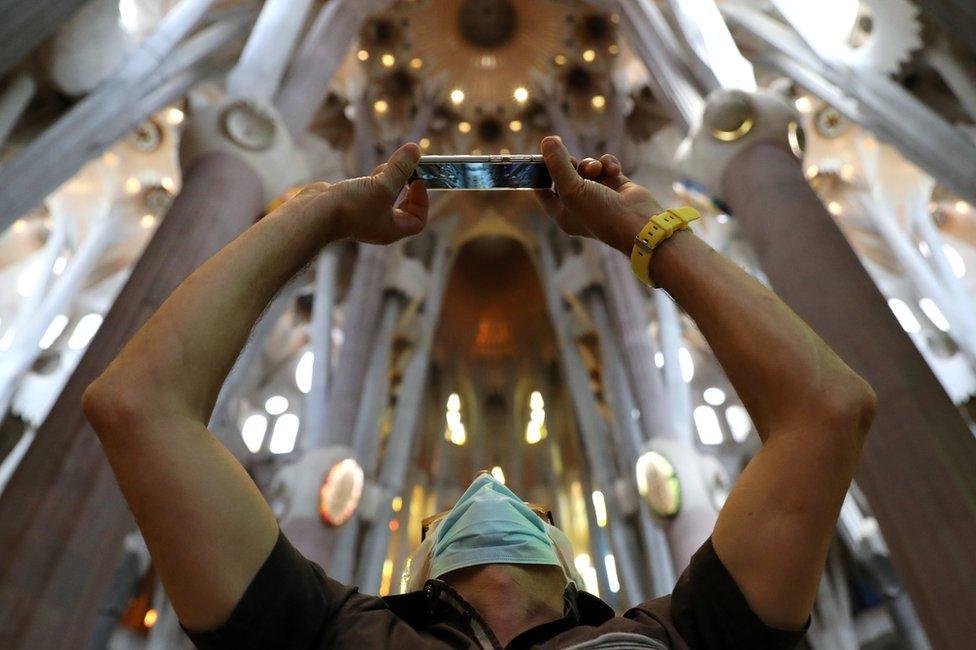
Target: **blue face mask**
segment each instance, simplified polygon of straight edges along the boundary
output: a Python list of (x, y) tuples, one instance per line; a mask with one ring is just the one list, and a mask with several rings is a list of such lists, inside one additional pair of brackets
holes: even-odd
[(510, 490), (486, 473), (475, 480), (436, 529), (430, 565), (429, 578), (437, 578), (459, 568), (497, 563), (561, 566), (555, 546), (548, 536), (546, 523)]

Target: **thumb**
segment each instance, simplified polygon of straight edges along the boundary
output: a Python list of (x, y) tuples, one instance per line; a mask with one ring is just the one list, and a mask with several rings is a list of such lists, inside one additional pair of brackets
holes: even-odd
[(380, 181), (394, 197), (398, 195), (403, 186), (407, 183), (411, 174), (419, 161), (421, 154), (419, 146), (414, 143), (408, 143), (403, 145), (393, 153), (378, 176)]
[(554, 136), (548, 136), (542, 140), (541, 149), (545, 163), (549, 171), (556, 189), (561, 194), (567, 194), (582, 180), (573, 164), (570, 154), (560, 139)]

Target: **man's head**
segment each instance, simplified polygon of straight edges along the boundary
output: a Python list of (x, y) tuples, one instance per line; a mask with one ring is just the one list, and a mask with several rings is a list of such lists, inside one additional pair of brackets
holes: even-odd
[[(451, 509), (433, 521), (423, 542), (410, 559), (404, 573), (403, 587), (407, 590), (419, 589), (428, 578), (440, 578), (452, 584), (462, 577), (480, 576), (485, 581), (505, 574), (521, 582), (527, 581), (549, 585), (559, 582), (560, 593), (569, 581), (581, 582), (573, 567), (571, 546), (565, 534), (537, 513), (538, 508), (526, 503), (488, 473), (480, 473)], [(485, 568), (497, 566), (510, 567), (506, 569)]]

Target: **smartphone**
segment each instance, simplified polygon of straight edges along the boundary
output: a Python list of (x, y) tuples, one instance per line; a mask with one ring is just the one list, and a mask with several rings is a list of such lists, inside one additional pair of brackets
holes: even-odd
[(410, 180), (421, 180), (429, 190), (508, 190), (547, 189), (552, 186), (552, 180), (541, 155), (432, 155), (422, 156)]

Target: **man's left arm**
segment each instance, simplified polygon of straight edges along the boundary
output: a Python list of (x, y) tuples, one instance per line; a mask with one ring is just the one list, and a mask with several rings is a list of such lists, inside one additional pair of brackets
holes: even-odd
[[(694, 319), (752, 417), (763, 445), (736, 483), (719, 516), (711, 541), (715, 552), (756, 615), (770, 628), (800, 629), (809, 618), (840, 508), (858, 461), (863, 440), (873, 418), (876, 399), (871, 387), (839, 358), (820, 337), (777, 296), (690, 231), (679, 231), (655, 250), (650, 261), (651, 277)], [(586, 159), (576, 165), (559, 139), (547, 138), (541, 147), (558, 193), (541, 193), (540, 198), (548, 213), (570, 234), (593, 236), (629, 256), (635, 238), (649, 218), (662, 210), (649, 191), (624, 177), (616, 158)]]

